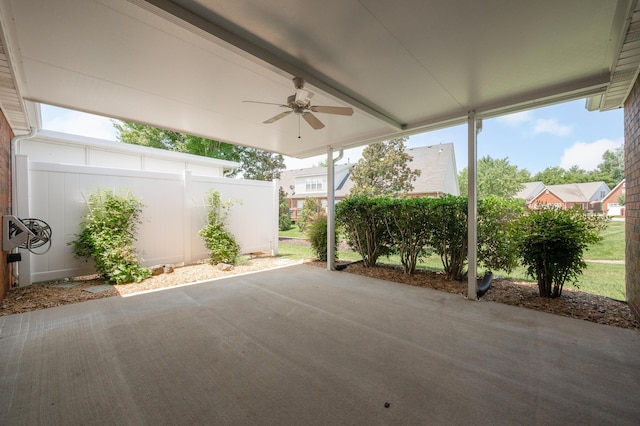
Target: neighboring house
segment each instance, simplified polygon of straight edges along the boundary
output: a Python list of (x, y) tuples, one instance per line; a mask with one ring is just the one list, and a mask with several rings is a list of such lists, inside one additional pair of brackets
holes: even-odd
[[(409, 164), (410, 169), (421, 169), (421, 174), (413, 184), (414, 189), (408, 195), (417, 197), (422, 196), (438, 197), (445, 194), (459, 195), (458, 176), (455, 159), (454, 148), (452, 143), (408, 149), (405, 151), (414, 158)], [(326, 167), (315, 167), (311, 168), (282, 171), (280, 178), (280, 185), (287, 195), (292, 219), (295, 223), (306, 198), (310, 197), (317, 198), (324, 208), (327, 204), (327, 172)], [(345, 198), (353, 186), (353, 182), (350, 178), (350, 172), (355, 163), (335, 165), (335, 198), (336, 202)]]
[(539, 181), (534, 182), (530, 182), (524, 183), (524, 188), (514, 195), (514, 199), (520, 199), (524, 200), (526, 204), (527, 209), (528, 208), (533, 199), (541, 193), (541, 192), (545, 190), (545, 185)]
[(439, 197), (446, 194), (455, 195), (459, 195), (458, 175), (455, 157), (454, 147), (452, 143), (446, 143), (437, 145), (408, 149), (405, 151), (414, 158), (409, 164), (409, 168), (421, 170), (421, 174), (413, 184), (413, 189), (410, 193), (411, 196), (416, 197), (424, 196)]
[[(317, 198), (323, 207), (327, 207), (327, 171), (326, 167), (313, 167), (304, 169), (288, 170), (281, 172), (280, 181), (280, 186), (286, 193), (289, 200), (289, 207), (292, 221), (296, 222), (298, 216), (298, 212), (302, 209), (305, 199), (309, 197)], [(335, 181), (335, 200), (342, 200), (348, 193), (352, 185), (352, 181), (349, 178), (351, 168), (356, 164), (350, 164), (336, 165), (334, 169)]]
[(613, 188), (602, 200), (602, 209), (603, 213), (612, 216), (624, 216), (624, 205), (619, 202), (621, 196), (625, 195), (626, 179), (623, 179), (620, 183)]
[(564, 209), (569, 209), (578, 206), (587, 211), (596, 212), (602, 212), (601, 202), (610, 191), (607, 185), (603, 182), (590, 182), (584, 183), (557, 185), (552, 185), (546, 186), (544, 190), (532, 199), (528, 207), (534, 209), (542, 205), (552, 205)]

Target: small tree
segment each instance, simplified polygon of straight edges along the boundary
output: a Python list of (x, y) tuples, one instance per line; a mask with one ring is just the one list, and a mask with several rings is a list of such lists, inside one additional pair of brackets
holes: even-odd
[(221, 202), (220, 193), (214, 190), (210, 190), (207, 194), (206, 199), (208, 206), (207, 218), (208, 218), (207, 224), (198, 232), (204, 241), (206, 247), (210, 252), (209, 263), (216, 264), (221, 262), (232, 264), (236, 263), (240, 248), (234, 237), (226, 228), (226, 221), (233, 201)]
[(289, 211), (289, 203), (285, 191), (280, 186), (279, 191), (279, 230), (284, 231), (288, 230), (292, 228), (292, 223)]
[(607, 217), (592, 215), (579, 208), (568, 210), (547, 207), (532, 211), (519, 221), (518, 252), (522, 259), (523, 265), (527, 267), (527, 273), (537, 280), (540, 297), (555, 298), (561, 296), (563, 287), (566, 282), (575, 282), (586, 266), (583, 255), (588, 245), (601, 241), (600, 232), (606, 224)]
[(308, 225), (323, 209), (319, 201), (315, 198), (311, 197), (307, 197), (304, 202), (302, 209), (298, 216), (297, 223), (298, 227), (301, 232), (305, 232)]
[(86, 260), (94, 258), (96, 269), (110, 282), (118, 284), (135, 281), (139, 282), (150, 275), (150, 269), (140, 267), (136, 255), (134, 244), (137, 227), (142, 222), (140, 217), (144, 203), (129, 192), (119, 196), (108, 189), (103, 189), (90, 194), (88, 201), (89, 212), (85, 215), (85, 222), (81, 223), (82, 230), (77, 239), (69, 243), (73, 247), (75, 256)]

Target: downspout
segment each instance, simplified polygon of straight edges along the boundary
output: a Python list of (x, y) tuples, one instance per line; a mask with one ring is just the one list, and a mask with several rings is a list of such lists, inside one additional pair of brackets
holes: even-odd
[[(37, 129), (32, 126), (28, 134), (14, 136), (11, 140), (10, 144), (11, 174), (11, 206), (12, 204), (11, 214), (17, 217), (18, 212), (17, 193), (16, 161), (17, 145), (20, 140), (34, 138), (37, 134)], [(18, 266), (12, 267), (12, 273), (16, 281), (18, 280), (19, 276)], [(12, 253), (18, 253), (18, 248), (13, 248)]]
[(327, 153), (327, 218), (327, 270), (335, 270), (335, 169), (334, 167), (336, 162), (343, 158), (343, 150), (341, 149), (337, 158), (333, 159), (333, 149), (329, 146)]

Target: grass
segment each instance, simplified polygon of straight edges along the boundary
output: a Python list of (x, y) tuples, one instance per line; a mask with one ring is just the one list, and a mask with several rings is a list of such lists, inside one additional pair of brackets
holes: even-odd
[(304, 238), (306, 238), (305, 234), (300, 231), (297, 225), (293, 225), (292, 228), (286, 231), (279, 231), (279, 236), (282, 237)]
[[(600, 295), (620, 300), (626, 300), (625, 279), (625, 265), (611, 264), (604, 264), (587, 262), (588, 266), (584, 271), (577, 284), (578, 289), (587, 293)], [(577, 288), (574, 286), (570, 285), (566, 285), (566, 288)]]
[(602, 233), (603, 240), (597, 244), (591, 245), (585, 255), (585, 258), (590, 259), (613, 260), (623, 260), (625, 256), (625, 222), (617, 221), (608, 222), (607, 228)]

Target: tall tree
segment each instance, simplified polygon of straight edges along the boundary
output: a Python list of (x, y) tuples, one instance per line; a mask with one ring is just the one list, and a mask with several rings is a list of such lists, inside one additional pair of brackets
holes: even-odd
[(384, 142), (373, 143), (363, 150), (362, 157), (352, 169), (351, 178), (355, 182), (350, 194), (357, 195), (364, 195), (372, 197), (381, 196), (403, 197), (413, 190), (413, 183), (420, 174), (420, 170), (413, 170), (408, 166), (413, 157), (404, 151), (406, 138), (397, 138)]
[(535, 174), (532, 179), (534, 181), (539, 181), (547, 185), (555, 185), (568, 183), (566, 180), (566, 170), (558, 166), (548, 167), (542, 171)]
[(269, 180), (278, 179), (282, 170), (286, 168), (283, 156), (281, 155), (253, 148), (242, 148), (240, 152), (241, 171), (245, 179), (262, 180)]
[(610, 188), (614, 188), (625, 177), (624, 158), (624, 148), (621, 146), (613, 151), (608, 150), (602, 155), (603, 162), (598, 165), (595, 172), (599, 180), (605, 181)]
[(180, 152), (238, 162), (241, 164), (239, 171), (245, 179), (266, 180), (271, 180), (280, 176), (280, 171), (285, 169), (284, 158), (280, 155), (252, 148), (243, 147), (227, 143), (171, 131), (131, 122), (117, 122), (112, 122), (118, 132), (117, 137), (121, 142)]
[(540, 181), (547, 185), (567, 184), (603, 181), (611, 188), (615, 187), (624, 177), (624, 148), (621, 146), (613, 151), (609, 150), (605, 151), (602, 157), (603, 161), (593, 171), (586, 171), (575, 165), (568, 169), (565, 169), (557, 166), (549, 167), (533, 176), (533, 181)]
[[(478, 198), (483, 199), (490, 196), (494, 196), (508, 199), (513, 197), (516, 193), (524, 188), (523, 184), (531, 179), (530, 174), (527, 169), (519, 169), (517, 166), (510, 164), (508, 158), (498, 159), (494, 159), (489, 156), (485, 156), (478, 161), (477, 168), (477, 176)], [(468, 169), (464, 168), (459, 174), (460, 193), (464, 195), (468, 193)]]

